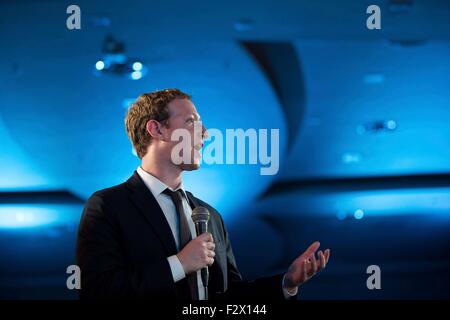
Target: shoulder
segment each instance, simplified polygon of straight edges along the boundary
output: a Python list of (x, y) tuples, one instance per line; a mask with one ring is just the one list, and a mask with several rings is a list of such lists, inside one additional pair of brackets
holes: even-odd
[(128, 197), (129, 192), (126, 186), (126, 182), (119, 184), (114, 186), (99, 190), (93, 193), (88, 199), (86, 203), (87, 206), (92, 205), (96, 205), (107, 206), (114, 205), (120, 202), (124, 199)]
[(118, 213), (126, 204), (128, 197), (128, 192), (125, 183), (121, 183), (121, 184), (96, 191), (88, 198), (84, 206), (80, 224), (80, 231), (88, 228), (90, 229), (94, 227), (107, 224), (110, 225), (114, 225), (117, 221)]

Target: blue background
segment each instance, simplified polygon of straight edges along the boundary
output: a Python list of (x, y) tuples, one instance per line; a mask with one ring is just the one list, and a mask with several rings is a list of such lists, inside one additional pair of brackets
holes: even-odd
[[(331, 248), (332, 256), (327, 270), (301, 288), (301, 299), (413, 299), (450, 298), (450, 3), (446, 1), (351, 1), (76, 1), (81, 10), (81, 30), (66, 29), (66, 9), (71, 3), (64, 1), (2, 1), (0, 11), (0, 299), (75, 299), (76, 293), (66, 288), (66, 267), (74, 262), (76, 234), (84, 202), (94, 191), (125, 181), (140, 164), (125, 133), (123, 118), (130, 102), (144, 92), (175, 87), (191, 94), (207, 128), (280, 129), (280, 171), (274, 176), (260, 176), (260, 165), (205, 165), (198, 171), (184, 174), (186, 188), (218, 209), (225, 219), (241, 273), (248, 279), (285, 271), (291, 262), (313, 241), (320, 240), (323, 248)], [(125, 47), (117, 57), (141, 62), (145, 66), (140, 79), (132, 80), (129, 73), (117, 74), (96, 70), (96, 61), (111, 62), (102, 46), (108, 34)], [(366, 29), (366, 8), (373, 3), (381, 7), (381, 30)], [(367, 267), (374, 264), (381, 267), (381, 290), (366, 289)]]

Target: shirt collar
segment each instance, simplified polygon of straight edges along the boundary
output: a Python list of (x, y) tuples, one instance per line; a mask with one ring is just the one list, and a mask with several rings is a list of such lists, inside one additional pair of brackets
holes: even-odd
[(142, 179), (144, 183), (150, 190), (155, 197), (155, 198), (161, 194), (166, 188), (168, 188), (173, 191), (180, 190), (180, 188), (183, 192), (183, 193), (187, 200), (187, 196), (182, 182), (181, 182), (179, 187), (175, 190), (169, 187), (164, 183), (160, 180), (151, 174), (143, 170), (141, 166), (139, 166), (136, 171)]

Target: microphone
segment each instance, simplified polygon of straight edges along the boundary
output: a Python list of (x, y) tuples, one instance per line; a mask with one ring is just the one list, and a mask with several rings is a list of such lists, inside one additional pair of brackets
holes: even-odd
[[(199, 206), (193, 209), (192, 214), (192, 219), (195, 225), (196, 231), (198, 236), (208, 231), (208, 222), (210, 218), (210, 214), (207, 208)], [(205, 299), (208, 299), (208, 288), (209, 274), (208, 267), (201, 268), (201, 276), (203, 284), (205, 288)]]

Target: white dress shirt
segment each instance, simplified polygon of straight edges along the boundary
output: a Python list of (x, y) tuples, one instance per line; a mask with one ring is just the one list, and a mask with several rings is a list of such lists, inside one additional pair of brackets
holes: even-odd
[[(179, 227), (179, 221), (175, 205), (170, 196), (162, 193), (166, 188), (168, 188), (173, 191), (181, 189), (184, 193), (184, 197), (182, 197), (182, 201), (184, 210), (191, 234), (193, 240), (197, 236), (195, 226), (192, 219), (192, 210), (188, 202), (186, 194), (182, 182), (176, 190), (174, 190), (152, 175), (145, 171), (140, 166), (136, 171), (142, 179), (144, 183), (152, 193), (162, 210), (166, 218), (172, 232), (178, 251), (180, 250)], [(167, 258), (170, 266), (174, 282), (177, 282), (186, 277), (183, 267), (181, 263), (176, 255), (173, 255)], [(197, 280), (199, 292), (199, 300), (205, 300), (205, 296), (204, 287), (201, 278), (201, 273), (199, 269), (197, 272)]]
[[(144, 183), (149, 189), (157, 201), (163, 212), (171, 229), (178, 251), (179, 249), (179, 222), (175, 205), (169, 195), (161, 193), (167, 188), (173, 191), (181, 189), (186, 196), (182, 197), (184, 210), (191, 233), (192, 239), (193, 239), (197, 236), (195, 226), (192, 219), (192, 210), (188, 202), (186, 194), (182, 184), (175, 190), (169, 187), (161, 181), (149, 173), (145, 171), (139, 166), (137, 172), (142, 179)], [(173, 255), (167, 258), (170, 266), (174, 282), (177, 282), (186, 277), (183, 266), (176, 255)], [(199, 269), (197, 272), (197, 280), (199, 292), (199, 300), (205, 300), (205, 296), (204, 287), (201, 278), (201, 273)], [(297, 289), (293, 295), (283, 288), (284, 296), (287, 298), (296, 294)]]

